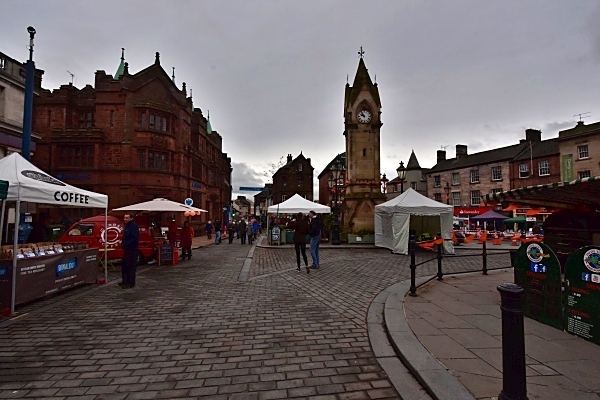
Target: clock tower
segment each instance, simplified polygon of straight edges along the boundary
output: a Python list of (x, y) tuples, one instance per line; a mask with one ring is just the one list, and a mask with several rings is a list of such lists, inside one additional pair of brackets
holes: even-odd
[(380, 168), (380, 129), (382, 125), (381, 118), (381, 103), (377, 84), (372, 82), (363, 58), (363, 52), (361, 48), (358, 68), (352, 86), (346, 83), (344, 109), (346, 152), (346, 191), (344, 203), (342, 209), (342, 222), (348, 233), (355, 233), (361, 230), (374, 230), (374, 207), (387, 199), (381, 191)]

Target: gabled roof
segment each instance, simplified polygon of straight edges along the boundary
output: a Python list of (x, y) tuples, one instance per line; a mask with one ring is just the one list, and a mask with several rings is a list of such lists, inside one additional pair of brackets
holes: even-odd
[(430, 169), (428, 173), (433, 173), (457, 169), (503, 161), (511, 160), (521, 155), (524, 150), (528, 149), (530, 143), (528, 142), (518, 144), (468, 155), (461, 156), (460, 158), (453, 158), (438, 162), (435, 166)]
[(341, 153), (340, 153), (333, 158), (318, 176), (317, 179), (320, 179), (324, 174), (328, 172), (334, 163), (334, 162), (338, 161), (342, 164), (345, 169), (346, 167), (346, 153), (345, 152)]
[(374, 100), (379, 107), (381, 107), (379, 92), (376, 84), (373, 84), (363, 59), (362, 57), (359, 61), (357, 72), (355, 76), (354, 81), (352, 86), (346, 85), (345, 98), (345, 102), (346, 106), (353, 105), (362, 90), (364, 85), (368, 85), (367, 86)]
[(411, 153), (409, 160), (406, 167), (406, 170), (414, 170), (421, 169), (420, 165), (413, 150)]
[(600, 133), (600, 122), (598, 122), (587, 125), (584, 124), (583, 121), (578, 121), (577, 125), (573, 128), (565, 130), (559, 132), (559, 139), (571, 138), (570, 137), (583, 135), (595, 133)]

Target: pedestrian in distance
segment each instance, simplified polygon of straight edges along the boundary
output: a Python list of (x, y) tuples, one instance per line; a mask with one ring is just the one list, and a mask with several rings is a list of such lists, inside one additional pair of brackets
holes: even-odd
[(306, 237), (309, 233), (310, 226), (308, 221), (304, 217), (303, 213), (299, 212), (297, 215), (297, 218), (288, 223), (287, 229), (294, 229), (294, 235), (293, 237), (296, 255), (297, 263), (297, 271), (300, 272), (300, 268), (301, 262), (300, 255), (302, 255), (306, 268), (307, 274), (311, 273), (308, 264), (308, 260), (306, 254)]
[(172, 247), (175, 248), (176, 246), (178, 229), (178, 225), (175, 219), (176, 218), (173, 218), (168, 225), (168, 240)]
[(310, 251), (312, 259), (312, 263), (311, 268), (319, 268), (320, 266), (319, 249), (322, 232), (324, 225), (320, 216), (311, 210), (309, 213), (310, 222), (309, 226), (310, 244)]
[(213, 226), (210, 220), (209, 220), (205, 228), (206, 229), (207, 237), (210, 240), (212, 237), (212, 232), (214, 227)]
[(220, 244), (221, 242), (221, 232), (222, 228), (220, 220), (217, 219), (215, 222), (214, 226), (215, 232), (215, 244)]
[(188, 260), (190, 260), (192, 255), (192, 238), (194, 237), (194, 233), (193, 229), (189, 226), (189, 222), (185, 221), (180, 233), (180, 242), (182, 249), (182, 260), (186, 260), (185, 259), (187, 253)]
[(254, 231), (253, 224), (249, 223), (251, 224), (247, 224), (247, 231), (246, 231), (248, 239), (248, 244), (251, 245), (252, 245), (253, 240), (254, 236)]
[(254, 219), (252, 224), (253, 228), (253, 234), (254, 239), (257, 239), (258, 234), (259, 230), (259, 224), (256, 219)]
[(124, 289), (129, 289), (135, 287), (137, 262), (139, 243), (139, 228), (137, 224), (133, 219), (133, 215), (129, 213), (124, 215), (123, 219), (125, 224), (125, 229), (124, 231), (121, 245), (124, 250), (124, 254), (122, 262), (122, 282), (118, 285)]
[(246, 240), (246, 235), (247, 225), (244, 219), (242, 219), (239, 224), (238, 226), (240, 234), (241, 242), (242, 245), (245, 244)]
[(230, 245), (233, 241), (235, 234), (235, 225), (233, 221), (230, 221), (228, 227), (227, 232), (228, 230), (228, 242)]

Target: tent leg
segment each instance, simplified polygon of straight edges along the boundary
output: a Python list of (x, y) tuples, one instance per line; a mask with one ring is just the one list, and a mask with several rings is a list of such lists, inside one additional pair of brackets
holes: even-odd
[(2, 200), (1, 214), (0, 219), (0, 242), (4, 231), (5, 216), (6, 200)]
[(107, 208), (105, 208), (104, 224), (105, 228), (105, 237), (106, 235), (104, 242), (104, 256), (105, 258), (104, 263), (104, 267), (105, 283), (108, 283), (108, 272), (107, 268), (108, 262), (108, 250), (107, 252), (108, 246), (107, 242), (108, 238), (108, 233), (107, 228), (108, 230), (107, 213)]
[(18, 230), (20, 218), (20, 200), (17, 200), (16, 204), (15, 217), (15, 225), (13, 243), (13, 252), (12, 275), (12, 280), (11, 303), (11, 314), (14, 314), (15, 310), (16, 294), (16, 290), (17, 266), (18, 260), (17, 256), (18, 240)]

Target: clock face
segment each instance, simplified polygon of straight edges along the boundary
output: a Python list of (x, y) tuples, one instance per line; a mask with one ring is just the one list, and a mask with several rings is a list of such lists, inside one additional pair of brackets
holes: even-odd
[(371, 113), (370, 111), (366, 109), (363, 109), (359, 111), (357, 115), (357, 118), (360, 123), (369, 123), (371, 120)]

